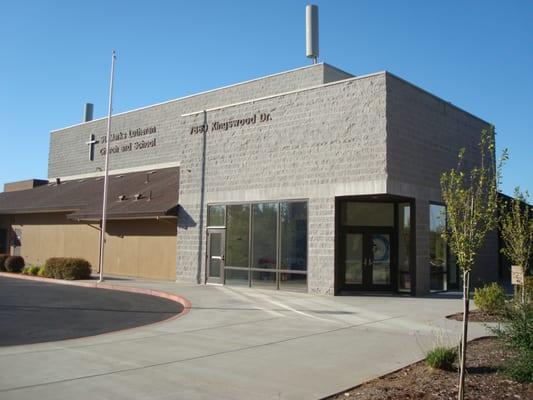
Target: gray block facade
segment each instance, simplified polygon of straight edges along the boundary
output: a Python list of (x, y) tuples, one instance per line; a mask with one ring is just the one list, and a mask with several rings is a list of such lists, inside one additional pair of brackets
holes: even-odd
[[(307, 67), (120, 114), (113, 117), (110, 165), (112, 170), (179, 162), (180, 170), (176, 273), (177, 281), (205, 283), (207, 205), (241, 202), (304, 200), (308, 201), (308, 293), (333, 294), (339, 291), (336, 275), (336, 253), (338, 230), (336, 226), (336, 200), (346, 197), (386, 195), (412, 200), (415, 243), (412, 264), (417, 294), (429, 292), (429, 203), (441, 203), (439, 175), (455, 165), (459, 148), (466, 147), (475, 160), (480, 131), (487, 123), (387, 72), (354, 77), (325, 63)], [(103, 169), (103, 154), (106, 118), (51, 132), (48, 175), (50, 179), (89, 176)], [(473, 280), (496, 280), (498, 256), (493, 234), (480, 259), (484, 272)], [(88, 141), (92, 134), (98, 142), (94, 149), (94, 159), (90, 161)]]

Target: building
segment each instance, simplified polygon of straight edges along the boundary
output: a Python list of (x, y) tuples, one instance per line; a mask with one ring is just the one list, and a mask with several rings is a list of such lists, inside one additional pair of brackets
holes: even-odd
[[(109, 155), (111, 169), (106, 273), (190, 282), (246, 285), (327, 294), (377, 290), (421, 294), (458, 287), (458, 272), (438, 232), (446, 227), (439, 182), (440, 173), (456, 165), (458, 149), (466, 147), (468, 160), (476, 161), (480, 132), (488, 123), (386, 71), (357, 77), (324, 63), (313, 65), (114, 115)], [(50, 132), (48, 182), (28, 181), (9, 186), (0, 196), (0, 246), (25, 257), (29, 263), (41, 263), (50, 256), (81, 256), (98, 266), (99, 203), (101, 199), (107, 118), (102, 118)], [(498, 238), (495, 232), (488, 237), (472, 282), (479, 283), (498, 279)]]

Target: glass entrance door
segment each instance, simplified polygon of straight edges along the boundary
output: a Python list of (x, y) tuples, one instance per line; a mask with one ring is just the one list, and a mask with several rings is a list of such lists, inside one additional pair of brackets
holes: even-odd
[(225, 229), (209, 229), (208, 232), (207, 249), (208, 247), (206, 279), (207, 283), (215, 283), (222, 284), (224, 277), (223, 278), (225, 259)]
[(392, 259), (393, 250), (391, 240), (393, 232), (372, 230), (368, 231), (354, 230), (348, 230), (343, 235), (342, 246), (343, 244), (341, 265), (343, 265), (342, 275), (343, 287), (346, 290), (389, 290), (393, 287), (391, 281), (393, 264)]
[(391, 235), (387, 233), (373, 233), (368, 235), (369, 236), (370, 246), (367, 264), (367, 271), (372, 288), (385, 288), (390, 287), (391, 281)]

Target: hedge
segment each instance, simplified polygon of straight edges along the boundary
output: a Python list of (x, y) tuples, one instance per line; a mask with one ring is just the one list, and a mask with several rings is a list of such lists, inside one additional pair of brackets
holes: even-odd
[(25, 265), (25, 262), (23, 257), (19, 256), (8, 256), (5, 260), (4, 264), (6, 271), (10, 272), (19, 273), (21, 272)]
[(0, 254), (0, 271), (6, 271), (5, 265), (5, 261), (9, 256), (9, 254)]
[(74, 280), (83, 279), (89, 279), (91, 274), (91, 264), (87, 261), (81, 258), (53, 257), (55, 258), (50, 258), (45, 262), (43, 274), (47, 277), (58, 279)]

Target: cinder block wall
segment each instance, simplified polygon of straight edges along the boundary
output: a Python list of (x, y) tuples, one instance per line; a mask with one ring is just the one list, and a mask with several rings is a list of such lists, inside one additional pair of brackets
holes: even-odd
[[(116, 133), (133, 129), (156, 126), (158, 132), (145, 138), (157, 138), (157, 145), (149, 151), (141, 150), (115, 154), (110, 159), (110, 165), (112, 169), (174, 161), (183, 144), (178, 138), (177, 130), (182, 114), (199, 110), (300, 89), (322, 84), (325, 80), (342, 79), (349, 75), (325, 64), (317, 64), (291, 71), (253, 80), (230, 86), (131, 111), (114, 116), (112, 122), (112, 132)], [(50, 179), (67, 176), (94, 172), (104, 167), (104, 157), (99, 153), (105, 146), (101, 138), (105, 136), (108, 119), (104, 118), (51, 132), (49, 152), (48, 175)], [(94, 161), (89, 161), (87, 141), (92, 133), (100, 143), (96, 143)], [(123, 144), (131, 141), (112, 142), (112, 144)]]
[[(487, 128), (488, 123), (425, 91), (387, 72), (387, 193), (416, 198), (416, 232), (417, 292), (422, 293), (429, 291), (429, 202), (442, 203), (440, 177), (443, 172), (457, 166), (457, 158), (460, 148), (466, 148), (466, 167), (470, 166), (479, 161), (479, 149), (478, 145), (482, 129)], [(480, 252), (471, 281), (477, 285), (498, 279), (498, 255), (497, 236), (494, 231), (487, 236), (486, 244)]]
[[(335, 196), (376, 193), (385, 190), (386, 145), (385, 128), (385, 74), (378, 74), (357, 79), (220, 109), (182, 118), (180, 131), (189, 136), (183, 142), (187, 149), (181, 155), (180, 212), (188, 216), (182, 220), (201, 221), (189, 226), (178, 226), (178, 279), (187, 281), (204, 280), (205, 238), (202, 238), (201, 255), (198, 254), (200, 233), (205, 228), (200, 213), (205, 217), (207, 203), (295, 199), (309, 199), (309, 233), (308, 286), (311, 293), (334, 294), (334, 229)], [(270, 115), (270, 121), (243, 127), (235, 127), (222, 132), (211, 131), (190, 135), (191, 127), (253, 116), (262, 113)]]

